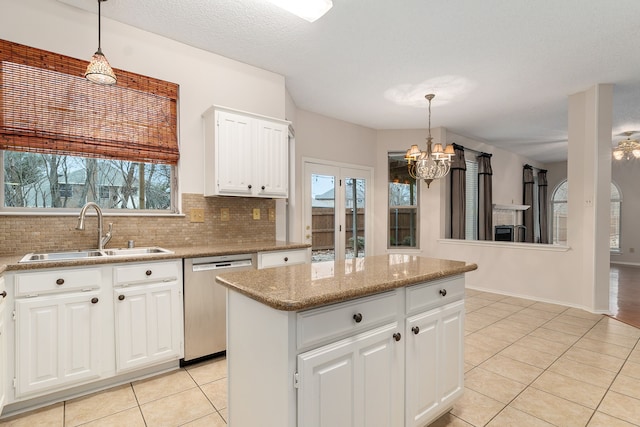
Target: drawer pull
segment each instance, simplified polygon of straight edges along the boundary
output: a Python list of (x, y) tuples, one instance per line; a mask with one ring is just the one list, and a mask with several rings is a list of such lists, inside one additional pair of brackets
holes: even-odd
[(56, 280), (56, 284), (59, 285), (63, 285), (64, 283), (64, 279), (60, 278)]
[(416, 335), (419, 334), (420, 329), (419, 328), (418, 326), (415, 326), (411, 328), (412, 332)]
[(248, 186), (248, 189), (251, 189), (252, 187), (252, 186), (250, 183)]
[(261, 185), (261, 190), (265, 190), (266, 187), (263, 185), (262, 187)]
[[(151, 270), (146, 270), (145, 274), (147, 275), (145, 276), (151, 276), (152, 272)], [(446, 294), (446, 291), (445, 292)]]
[(98, 303), (99, 299), (96, 297), (95, 297), (91, 299), (91, 303), (94, 304)]
[(401, 340), (401, 334), (399, 333), (394, 333), (393, 336), (394, 340), (397, 342)]
[(4, 290), (1, 294), (0, 292), (0, 296), (2, 296), (2, 298), (6, 298), (7, 294), (6, 290), (5, 292)]
[(121, 301), (125, 299), (125, 295), (119, 295), (118, 297), (118, 301), (119, 300)]
[(446, 289), (441, 289), (439, 292), (441, 296), (445, 297), (447, 294), (447, 293)]
[(284, 262), (288, 262), (289, 258), (288, 257), (284, 257)]
[(353, 315), (353, 319), (356, 323), (360, 323), (362, 321), (363, 317), (361, 313), (357, 313)]

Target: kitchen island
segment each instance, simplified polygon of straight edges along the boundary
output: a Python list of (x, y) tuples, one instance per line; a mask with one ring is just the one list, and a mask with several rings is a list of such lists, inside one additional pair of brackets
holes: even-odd
[(394, 254), (338, 261), (223, 274), (217, 277), (217, 282), (227, 287), (227, 336), (229, 423), (231, 427), (260, 426), (286, 427), (301, 426), (425, 426), (450, 409), (463, 392), (464, 274), (477, 268), (475, 264), (407, 255)]

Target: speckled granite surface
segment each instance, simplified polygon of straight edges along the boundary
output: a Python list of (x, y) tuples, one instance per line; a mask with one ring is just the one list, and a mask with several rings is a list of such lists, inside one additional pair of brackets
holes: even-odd
[(396, 254), (392, 254), (339, 261), (331, 261), (266, 269), (224, 273), (216, 277), (219, 283), (278, 310), (295, 311), (365, 296), (396, 288), (463, 273), (477, 269), (477, 264), (466, 264), (465, 262)]
[(25, 254), (18, 254), (14, 256), (0, 257), (0, 274), (5, 271), (63, 267), (69, 267), (100, 264), (142, 261), (153, 261), (167, 259), (189, 258), (238, 254), (304, 248), (309, 247), (309, 244), (287, 242), (272, 240), (271, 241), (216, 244), (188, 247), (175, 247), (165, 246), (164, 248), (173, 251), (173, 254), (158, 254), (138, 256), (94, 257), (78, 260), (53, 261), (24, 263), (18, 263)]

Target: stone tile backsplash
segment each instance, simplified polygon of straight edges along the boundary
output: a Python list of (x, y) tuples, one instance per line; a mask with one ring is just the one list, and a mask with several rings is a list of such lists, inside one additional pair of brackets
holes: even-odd
[[(200, 194), (182, 194), (182, 215), (170, 216), (111, 216), (107, 212), (104, 216), (105, 231), (108, 223), (113, 223), (113, 236), (107, 247), (127, 247), (127, 240), (134, 240), (137, 246), (153, 246), (176, 247), (205, 245), (212, 242), (218, 244), (228, 242), (251, 242), (275, 239), (275, 219), (269, 217), (269, 209), (275, 210), (275, 201), (270, 199), (231, 197), (205, 197)], [(8, 215), (0, 216), (0, 256), (47, 251), (95, 248), (97, 243), (97, 220), (91, 209), (83, 231), (75, 230), (77, 214), (60, 216), (18, 215)], [(191, 222), (191, 217), (199, 210), (204, 211), (204, 222)], [(253, 209), (260, 209), (260, 220), (253, 220)], [(222, 220), (220, 212), (228, 210), (228, 220)]]

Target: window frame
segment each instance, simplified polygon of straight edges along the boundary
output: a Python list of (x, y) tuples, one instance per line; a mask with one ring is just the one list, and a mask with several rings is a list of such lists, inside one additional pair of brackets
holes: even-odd
[[(400, 152), (391, 151), (387, 153), (387, 191), (387, 233), (386, 242), (387, 250), (391, 250), (395, 251), (402, 250), (420, 250), (420, 244), (420, 180), (413, 180), (415, 183), (415, 189), (414, 193), (415, 199), (415, 205), (391, 205), (391, 185), (393, 182), (391, 174), (390, 161), (392, 156), (397, 159), (404, 158), (405, 152)], [(391, 245), (391, 233), (392, 225), (391, 221), (392, 215), (392, 211), (406, 210), (404, 209), (414, 211), (413, 215), (415, 219), (414, 230), (414, 246), (400, 245)]]

